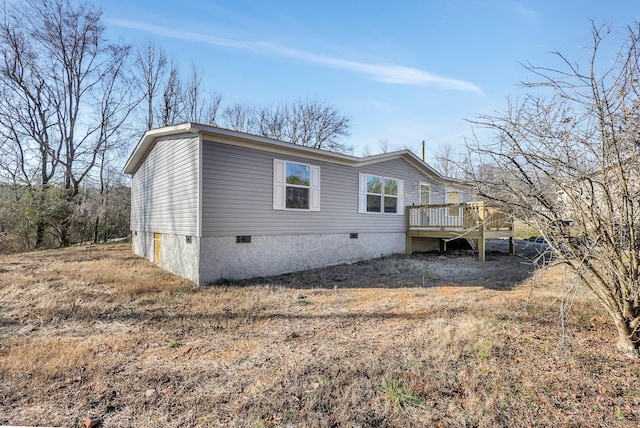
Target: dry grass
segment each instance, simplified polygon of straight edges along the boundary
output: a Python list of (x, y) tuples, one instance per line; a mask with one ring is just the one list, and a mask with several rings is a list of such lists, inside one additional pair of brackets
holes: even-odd
[(532, 237), (536, 237), (540, 236), (540, 232), (534, 228), (518, 220), (514, 220), (514, 232), (516, 237), (522, 239), (527, 239)]
[[(639, 367), (616, 354), (612, 326), (587, 293), (578, 294), (563, 339), (559, 319), (559, 303), (564, 290), (562, 270), (557, 269), (533, 280), (493, 288), (484, 280), (462, 286), (445, 278), (431, 257), (386, 259), (375, 265), (351, 266), (353, 273), (364, 267), (402, 281), (403, 287), (341, 287), (333, 275), (328, 283), (312, 282), (299, 289), (271, 283), (198, 288), (132, 255), (128, 246), (98, 246), (0, 257), (0, 424), (78, 426), (86, 416), (104, 416), (104, 426), (197, 426), (424, 427), (567, 426), (616, 427), (637, 426), (640, 421)], [(518, 258), (493, 258), (508, 270), (518, 269)], [(473, 259), (464, 257), (445, 261), (471, 267)]]

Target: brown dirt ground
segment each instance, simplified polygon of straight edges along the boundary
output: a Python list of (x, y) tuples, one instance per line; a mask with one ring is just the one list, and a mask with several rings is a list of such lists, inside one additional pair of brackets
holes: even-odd
[(479, 286), (495, 289), (508, 289), (522, 282), (532, 275), (538, 262), (539, 255), (545, 252), (544, 245), (537, 244), (522, 240), (516, 240), (515, 256), (508, 254), (508, 240), (487, 240), (486, 261), (482, 262), (477, 260), (477, 253), (469, 250), (451, 250), (445, 253), (434, 252), (424, 253), (417, 253), (411, 256), (399, 255), (323, 268), (269, 277), (240, 281), (228, 281), (228, 285), (254, 285), (267, 283), (296, 288), (363, 288), (380, 287), (387, 288), (453, 285), (458, 286)]

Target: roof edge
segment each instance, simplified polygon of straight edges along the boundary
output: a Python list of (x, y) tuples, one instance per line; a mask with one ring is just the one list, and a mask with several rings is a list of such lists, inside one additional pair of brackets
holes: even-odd
[(462, 180), (444, 176), (408, 149), (361, 157), (298, 145), (291, 143), (256, 135), (213, 126), (190, 122), (152, 129), (145, 132), (132, 152), (123, 168), (123, 174), (133, 174), (157, 139), (173, 135), (186, 134), (219, 137), (246, 142), (272, 148), (284, 149), (303, 154), (318, 156), (343, 163), (351, 163), (356, 167), (360, 167), (402, 157), (419, 169), (441, 181), (464, 185), (470, 185)]
[(133, 174), (142, 160), (145, 156), (150, 148), (157, 138), (174, 135), (188, 133), (198, 133), (198, 127), (194, 127), (191, 122), (186, 122), (180, 124), (151, 129), (145, 132), (131, 153), (124, 166), (122, 172), (126, 174)]

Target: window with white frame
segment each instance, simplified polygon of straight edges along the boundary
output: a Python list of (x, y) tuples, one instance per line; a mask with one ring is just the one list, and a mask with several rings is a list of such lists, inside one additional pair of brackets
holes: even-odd
[(320, 167), (303, 163), (274, 159), (273, 202), (273, 209), (282, 210), (295, 210), (320, 211)]
[(448, 188), (446, 192), (446, 203), (457, 204), (461, 202), (461, 193), (460, 191), (456, 189), (452, 189)]
[(403, 181), (398, 179), (375, 175), (367, 174), (359, 174), (359, 212), (366, 213), (403, 214), (404, 196)]
[[(459, 204), (461, 201), (461, 195), (459, 190), (447, 188), (445, 198), (445, 203), (450, 204)], [(449, 208), (449, 216), (461, 216), (461, 208), (458, 206), (453, 206)]]
[(431, 203), (430, 186), (428, 183), (419, 183), (420, 197), (420, 205), (428, 205)]

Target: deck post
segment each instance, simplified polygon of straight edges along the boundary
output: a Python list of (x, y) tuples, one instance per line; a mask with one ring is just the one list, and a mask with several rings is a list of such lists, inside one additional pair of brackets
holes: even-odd
[(413, 239), (410, 231), (411, 229), (411, 208), (412, 207), (408, 206), (405, 208), (406, 226), (406, 254), (408, 255), (412, 255), (412, 239)]
[(486, 242), (483, 231), (482, 230), (480, 238), (476, 241), (478, 241), (478, 260), (482, 262), (484, 262), (486, 257), (485, 256), (485, 247)]
[(484, 222), (487, 217), (486, 209), (483, 202), (478, 202), (478, 227), (480, 236), (478, 240), (478, 257), (479, 261), (484, 262), (486, 259), (486, 255), (485, 251), (486, 247), (485, 232), (485, 226)]
[[(413, 252), (413, 238), (436, 238), (440, 240), (440, 251), (446, 251), (446, 240), (457, 238), (464, 238), (475, 241), (479, 261), (486, 261), (486, 240), (496, 238), (509, 238), (509, 252), (514, 255), (515, 249), (513, 222), (509, 216), (498, 211), (493, 207), (485, 206), (483, 201), (458, 204), (414, 205), (406, 207), (406, 253), (410, 256)], [(453, 207), (457, 208), (455, 215), (451, 215)]]

